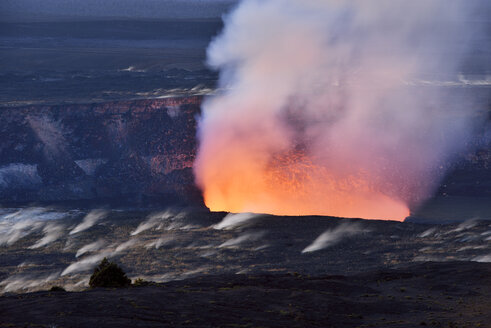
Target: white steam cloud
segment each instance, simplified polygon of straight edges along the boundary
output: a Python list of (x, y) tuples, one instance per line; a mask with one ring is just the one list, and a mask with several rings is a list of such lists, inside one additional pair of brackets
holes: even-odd
[(302, 253), (314, 252), (334, 245), (338, 243), (347, 238), (363, 233), (370, 232), (367, 230), (362, 228), (361, 224), (345, 222), (335, 228), (331, 230), (327, 230), (314, 240), (314, 242), (303, 250)]
[(101, 210), (92, 210), (84, 217), (83, 221), (74, 228), (69, 234), (72, 235), (86, 230), (90, 228), (105, 217), (107, 216), (107, 211)]
[(39, 239), (35, 244), (29, 247), (30, 249), (34, 249), (46, 246), (51, 243), (61, 238), (64, 234), (64, 226), (53, 223), (48, 223), (44, 226), (43, 231), (44, 235), (43, 238)]
[(77, 258), (82, 255), (89, 252), (98, 251), (99, 249), (99, 252), (85, 257), (71, 264), (66, 268), (65, 268), (61, 274), (61, 276), (87, 271), (92, 269), (104, 258), (112, 258), (118, 256), (132, 248), (140, 246), (139, 239), (131, 239), (118, 245), (114, 244), (106, 248), (101, 250), (102, 246), (104, 245), (104, 241), (100, 240), (82, 247), (76, 255)]
[(176, 211), (172, 209), (169, 209), (164, 211), (151, 214), (146, 221), (142, 222), (135, 230), (131, 232), (131, 236), (137, 235), (147, 230), (154, 228), (158, 230), (162, 229), (169, 230), (174, 230), (181, 229), (185, 230), (193, 226), (186, 224), (184, 220), (186, 216), (187, 212), (183, 211)]
[(265, 231), (259, 231), (261, 232), (256, 232), (246, 233), (239, 236), (226, 241), (220, 245), (219, 244), (219, 248), (233, 247), (237, 247), (243, 244), (254, 242), (263, 238), (266, 233)]
[(101, 239), (98, 240), (92, 243), (90, 243), (80, 248), (77, 252), (75, 256), (77, 258), (87, 253), (97, 251), (101, 249), (105, 246), (106, 243)]
[(102, 259), (106, 257), (110, 257), (113, 253), (110, 251), (107, 251), (89, 256), (79, 261), (73, 263), (68, 266), (61, 274), (62, 276), (70, 274), (82, 272), (90, 270), (94, 268)]
[(203, 105), (199, 129), (200, 146), (195, 167), (197, 182), (203, 189), (206, 203), (212, 209), (229, 211), (292, 214), (320, 214), (404, 219), (408, 207), (415, 206), (431, 194), (444, 173), (445, 164), (464, 148), (472, 133), (474, 104), (450, 88), (416, 83), (421, 80), (455, 78), (459, 76), (462, 62), (481, 31), (470, 23), (469, 15), (482, 1), (408, 0), (243, 0), (225, 20), (225, 30), (213, 41), (208, 50), (208, 61), (211, 67), (220, 71), (220, 86), (222, 93), (207, 99)]
[(228, 230), (233, 229), (238, 227), (242, 227), (249, 224), (261, 215), (250, 213), (228, 213), (222, 220), (222, 221), (217, 224), (213, 225), (213, 228), (219, 230)]
[(55, 222), (58, 222), (69, 215), (69, 213), (65, 213), (53, 211), (46, 208), (40, 208), (35, 207), (22, 209), (17, 211), (0, 216), (0, 246), (5, 245), (9, 246), (15, 243), (21, 239), (31, 234), (38, 232), (42, 230), (45, 236), (29, 248), (36, 248), (48, 245), (50, 243), (57, 240), (63, 235), (64, 228), (65, 227)]
[(56, 279), (60, 276), (59, 272), (48, 274), (37, 274), (39, 275), (31, 274), (27, 274), (17, 275), (11, 276), (0, 282), (0, 287), (3, 287), (3, 292), (28, 291), (32, 291), (37, 289), (41, 286), (43, 286)]

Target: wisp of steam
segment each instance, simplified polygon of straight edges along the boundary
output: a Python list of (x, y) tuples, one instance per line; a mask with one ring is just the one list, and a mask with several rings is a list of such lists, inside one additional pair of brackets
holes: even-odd
[(452, 88), (433, 86), (418, 81), (459, 76), (462, 63), (480, 32), (467, 21), (480, 1), (408, 0), (243, 0), (225, 19), (224, 31), (213, 40), (208, 49), (208, 64), (220, 72), (219, 93), (205, 99), (199, 124), (199, 149), (195, 167), (196, 181), (203, 191), (206, 204), (211, 210), (299, 215), (315, 214), (348, 217), (403, 220), (410, 210), (431, 195), (452, 159), (465, 147), (473, 129), (473, 101), (455, 93)]

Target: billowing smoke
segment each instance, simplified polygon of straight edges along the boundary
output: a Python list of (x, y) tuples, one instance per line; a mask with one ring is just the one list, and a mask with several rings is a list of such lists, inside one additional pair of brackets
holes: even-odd
[(195, 167), (197, 183), (203, 189), (206, 205), (213, 210), (300, 215), (311, 214), (401, 220), (409, 214), (409, 209), (419, 204), (433, 192), (449, 163), (459, 151), (463, 150), (472, 131), (474, 104), (449, 87), (433, 85), (427, 81), (458, 78), (462, 64), (480, 31), (468, 19), (480, 1), (419, 0), (415, 1), (389, 0), (244, 0), (226, 17), (224, 30), (208, 47), (208, 61), (211, 67), (220, 71), (220, 92), (215, 96), (208, 98), (203, 105), (198, 134), (200, 145)]

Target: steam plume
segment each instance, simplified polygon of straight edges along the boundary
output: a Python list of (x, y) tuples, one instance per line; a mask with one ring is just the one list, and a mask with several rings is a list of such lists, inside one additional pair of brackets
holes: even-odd
[(332, 230), (328, 230), (323, 233), (318, 237), (307, 247), (301, 252), (303, 253), (314, 252), (334, 245), (340, 242), (345, 238), (351, 237), (359, 234), (369, 232), (369, 230), (361, 228), (361, 225), (354, 223), (344, 222)]
[(92, 227), (93, 226), (102, 219), (107, 216), (107, 211), (96, 209), (98, 210), (93, 210), (88, 213), (84, 218), (82, 222), (75, 227), (69, 234), (72, 235), (86, 230)]
[(240, 213), (236, 214), (228, 213), (222, 220), (222, 221), (217, 224), (213, 225), (213, 228), (219, 230), (225, 229), (226, 230), (234, 229), (235, 228), (245, 226), (250, 223), (255, 219), (259, 217), (259, 215), (251, 213)]
[(478, 31), (468, 24), (468, 17), (479, 1), (418, 0), (414, 1), (388, 0), (369, 1), (353, 0), (244, 0), (225, 20), (225, 29), (208, 47), (208, 61), (211, 67), (220, 71), (220, 93), (206, 100), (203, 105), (198, 134), (200, 145), (195, 167), (197, 183), (203, 189), (206, 205), (213, 210), (300, 215), (311, 214), (401, 220), (409, 214), (409, 208), (416, 206), (432, 193), (444, 173), (445, 167), (465, 145), (472, 130), (472, 112), (475, 108), (469, 100), (455, 95), (452, 88), (417, 83), (422, 80), (457, 77), (460, 71), (460, 65)]

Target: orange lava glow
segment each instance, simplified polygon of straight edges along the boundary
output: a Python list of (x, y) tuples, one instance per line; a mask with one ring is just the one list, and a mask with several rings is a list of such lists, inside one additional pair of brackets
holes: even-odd
[(409, 209), (404, 203), (380, 192), (378, 187), (369, 182), (375, 179), (369, 179), (364, 172), (348, 175), (330, 172), (324, 167), (313, 164), (310, 159), (298, 152), (275, 157), (265, 163), (258, 160), (242, 157), (239, 150), (233, 160), (228, 159), (226, 167), (217, 165), (203, 174), (202, 181), (205, 203), (213, 211), (244, 212), (266, 213), (280, 215), (322, 215), (371, 219), (394, 220), (401, 221), (409, 215)]

